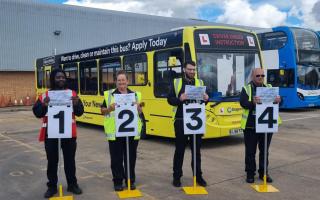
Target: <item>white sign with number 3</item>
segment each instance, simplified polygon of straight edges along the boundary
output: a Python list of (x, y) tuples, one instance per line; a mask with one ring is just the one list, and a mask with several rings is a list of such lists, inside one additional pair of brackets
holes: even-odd
[(267, 103), (269, 104), (257, 104), (256, 107), (256, 133), (271, 133), (278, 132), (278, 124), (279, 108), (279, 104)]
[(48, 106), (48, 138), (71, 138), (72, 136), (72, 106)]
[(136, 136), (138, 135), (138, 123), (137, 110), (137, 106), (135, 103), (134, 105), (130, 104), (121, 104), (120, 106), (116, 106), (115, 111), (116, 132), (116, 137)]
[(183, 117), (184, 125), (184, 134), (187, 135), (200, 134), (204, 134), (205, 132), (206, 117), (205, 116), (205, 105), (203, 102), (202, 104), (196, 103), (192, 103), (188, 104), (184, 104), (183, 107), (183, 113), (184, 119)]

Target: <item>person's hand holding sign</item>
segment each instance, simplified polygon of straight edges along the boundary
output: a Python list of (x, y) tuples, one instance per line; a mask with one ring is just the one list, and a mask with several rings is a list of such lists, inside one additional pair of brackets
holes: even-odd
[(204, 93), (203, 98), (204, 101), (208, 101), (209, 97), (208, 94)]
[(74, 106), (78, 105), (79, 101), (79, 97), (77, 96), (72, 96), (71, 99)]
[(278, 95), (277, 95), (274, 101), (274, 103), (275, 103), (279, 104), (281, 101), (281, 97)]
[(257, 104), (261, 104), (261, 100), (259, 96), (254, 96), (253, 100), (253, 104), (256, 105)]
[(49, 97), (45, 97), (43, 101), (43, 105), (44, 107), (48, 107), (50, 100), (50, 98)]
[(183, 92), (180, 96), (180, 98), (179, 98), (182, 103), (184, 101), (187, 100), (187, 95), (184, 93)]

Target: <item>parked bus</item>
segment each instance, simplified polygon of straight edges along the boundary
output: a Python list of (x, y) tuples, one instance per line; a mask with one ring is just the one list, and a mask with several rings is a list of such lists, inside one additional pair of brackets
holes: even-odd
[(185, 27), (169, 32), (142, 38), (74, 52), (43, 58), (36, 60), (36, 82), (38, 95), (44, 92), (48, 86), (48, 79), (51, 68), (60, 67), (66, 71), (68, 87), (76, 91), (84, 103), (85, 109), (84, 115), (78, 117), (77, 121), (94, 124), (102, 125), (104, 116), (100, 114), (100, 107), (103, 101), (103, 91), (115, 88), (115, 75), (118, 70), (124, 69), (129, 77), (129, 87), (133, 90), (142, 92), (142, 97), (145, 104), (143, 109), (146, 129), (142, 136), (153, 135), (167, 137), (174, 137), (174, 133), (172, 113), (172, 108), (167, 102), (166, 98), (174, 78), (181, 77), (183, 64), (187, 60), (194, 60), (197, 65), (197, 77), (203, 80), (209, 92), (210, 101), (206, 107), (206, 138), (213, 138), (241, 134), (240, 124), (242, 109), (239, 103), (239, 94), (244, 84), (250, 81), (251, 72), (253, 68), (262, 67), (261, 58), (261, 52), (256, 34), (246, 30), (230, 27), (200, 26), (198, 27)]
[(267, 69), (267, 82), (275, 86), (280, 87), (280, 94), (282, 97), (283, 101), (280, 105), (281, 108), (290, 109), (320, 106), (320, 58), (319, 35), (318, 36), (314, 30), (281, 26), (268, 30), (260, 31), (258, 35), (266, 69)]

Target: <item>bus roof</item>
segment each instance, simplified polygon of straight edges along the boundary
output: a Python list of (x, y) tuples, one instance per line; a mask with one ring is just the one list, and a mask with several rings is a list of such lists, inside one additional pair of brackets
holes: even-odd
[(62, 64), (73, 62), (79, 62), (85, 60), (99, 59), (106, 57), (112, 57), (129, 54), (133, 54), (148, 51), (156, 50), (178, 46), (181, 46), (183, 41), (183, 30), (188, 29), (221, 29), (232, 30), (250, 33), (254, 33), (252, 31), (236, 27), (226, 26), (184, 26), (172, 31), (149, 36), (131, 40), (97, 47), (61, 54), (54, 56), (50, 56), (42, 58), (37, 59), (37, 66), (42, 66), (51, 65), (55, 63)]

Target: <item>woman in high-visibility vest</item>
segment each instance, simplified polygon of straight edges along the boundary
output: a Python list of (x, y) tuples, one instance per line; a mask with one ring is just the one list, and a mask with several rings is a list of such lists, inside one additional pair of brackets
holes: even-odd
[[(48, 180), (47, 185), (48, 188), (44, 195), (45, 198), (49, 198), (53, 196), (57, 193), (57, 186), (58, 178), (57, 174), (58, 162), (59, 155), (58, 154), (58, 139), (52, 138), (48, 138), (47, 132), (48, 122), (48, 115), (47, 117), (48, 106), (50, 99), (48, 95), (48, 91), (40, 96), (34, 105), (33, 108), (34, 115), (38, 118), (42, 118), (42, 126), (40, 130), (39, 137), (39, 141), (44, 141), (47, 158), (48, 162), (47, 167), (47, 176)], [(81, 194), (82, 192), (81, 188), (78, 185), (76, 175), (76, 170), (75, 157), (77, 145), (76, 138), (77, 138), (75, 116), (81, 116), (84, 111), (83, 105), (80, 99), (75, 91), (72, 91), (72, 103), (73, 107), (72, 120), (72, 138), (65, 138), (61, 139), (61, 147), (63, 152), (64, 164), (65, 172), (68, 186), (67, 190), (75, 194)], [(65, 72), (61, 69), (54, 69), (50, 75), (50, 90), (68, 90), (66, 86), (66, 76)]]
[[(115, 136), (116, 128), (114, 111), (115, 111), (116, 102), (114, 100), (114, 94), (124, 94), (135, 93), (136, 100), (138, 112), (140, 114), (142, 113), (141, 104), (141, 93), (132, 91), (128, 87), (128, 78), (125, 71), (121, 70), (117, 72), (116, 79), (116, 88), (104, 92), (104, 101), (101, 107), (101, 113), (105, 115), (104, 124), (104, 128), (107, 139), (109, 144), (109, 148), (111, 163), (111, 168), (113, 177), (114, 189), (116, 191), (123, 191), (123, 181), (125, 178), (125, 182), (127, 185), (127, 170), (126, 159), (126, 138), (122, 137), (116, 138)], [(130, 182), (131, 180), (130, 189), (133, 190), (136, 188), (135, 183), (135, 167), (138, 142), (139, 141), (142, 128), (142, 121), (138, 115), (138, 136), (133, 137), (129, 137), (129, 152)]]

